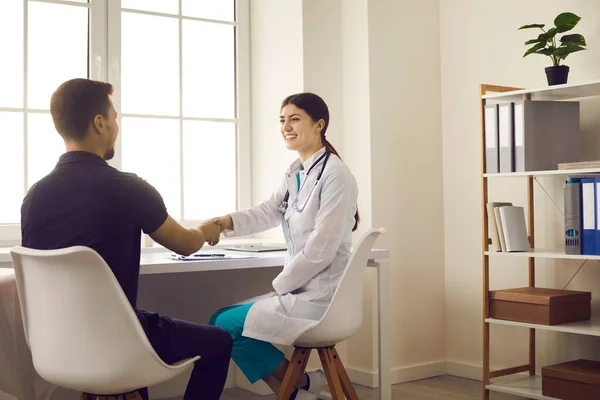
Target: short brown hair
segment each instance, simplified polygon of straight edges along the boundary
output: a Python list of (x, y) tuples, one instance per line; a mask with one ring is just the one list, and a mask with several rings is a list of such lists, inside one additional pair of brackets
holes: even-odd
[(51, 97), (50, 110), (55, 127), (58, 133), (65, 138), (77, 140), (83, 140), (87, 134), (89, 125), (93, 120), (96, 115), (100, 114), (107, 118), (110, 104), (109, 96), (113, 94), (114, 89), (112, 85), (108, 83), (81, 78), (77, 78), (65, 82), (58, 87)]

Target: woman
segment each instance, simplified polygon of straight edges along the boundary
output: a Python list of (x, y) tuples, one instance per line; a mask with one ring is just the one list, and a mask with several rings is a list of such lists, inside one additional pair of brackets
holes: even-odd
[[(226, 236), (243, 236), (267, 230), (282, 225), (288, 250), (282, 272), (272, 281), (275, 292), (263, 296), (260, 300), (221, 309), (212, 316), (210, 323), (228, 331), (234, 339), (232, 358), (252, 383), (263, 379), (277, 395), (289, 363), (284, 356), (272, 343), (291, 345), (295, 340), (319, 321), (327, 309), (347, 263), (351, 250), (351, 236), (359, 221), (357, 206), (357, 187), (355, 178), (326, 138), (329, 116), (328, 107), (320, 97), (311, 93), (300, 93), (288, 97), (282, 102), (280, 120), (282, 137), (288, 149), (296, 151), (299, 157), (288, 169), (278, 190), (267, 200), (258, 206), (215, 219)], [(302, 375), (291, 398), (293, 400), (316, 399), (326, 381), (321, 370)]]

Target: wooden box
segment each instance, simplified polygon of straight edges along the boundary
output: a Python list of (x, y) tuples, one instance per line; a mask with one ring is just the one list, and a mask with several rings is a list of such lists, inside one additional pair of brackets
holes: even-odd
[(564, 363), (542, 367), (542, 394), (548, 397), (566, 400), (595, 400), (600, 399), (600, 362), (581, 359)]
[(591, 292), (586, 292), (530, 287), (490, 291), (489, 311), (491, 318), (543, 325), (556, 325), (578, 321), (589, 320), (591, 316)]

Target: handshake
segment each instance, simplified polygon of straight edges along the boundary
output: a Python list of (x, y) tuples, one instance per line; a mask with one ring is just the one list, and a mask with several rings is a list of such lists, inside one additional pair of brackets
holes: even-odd
[(233, 230), (233, 223), (232, 219), (230, 215), (226, 215), (224, 216), (210, 219), (204, 222), (197, 226), (197, 229), (201, 231), (204, 234), (205, 240), (209, 245), (213, 246), (218, 243), (220, 238), (220, 234), (226, 230)]

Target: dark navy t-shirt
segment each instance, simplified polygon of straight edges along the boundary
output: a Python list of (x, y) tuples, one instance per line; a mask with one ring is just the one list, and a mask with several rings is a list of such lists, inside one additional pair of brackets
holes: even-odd
[(141, 231), (148, 234), (153, 232), (164, 223), (168, 215), (163, 199), (154, 187), (134, 174), (122, 172), (108, 165), (106, 161), (94, 154), (82, 151), (72, 151), (62, 155), (53, 171), (34, 185), (27, 194), (21, 207), (22, 246), (41, 250), (62, 248), (79, 245), (92, 248), (105, 260), (112, 270), (133, 308), (136, 309), (140, 256)]

